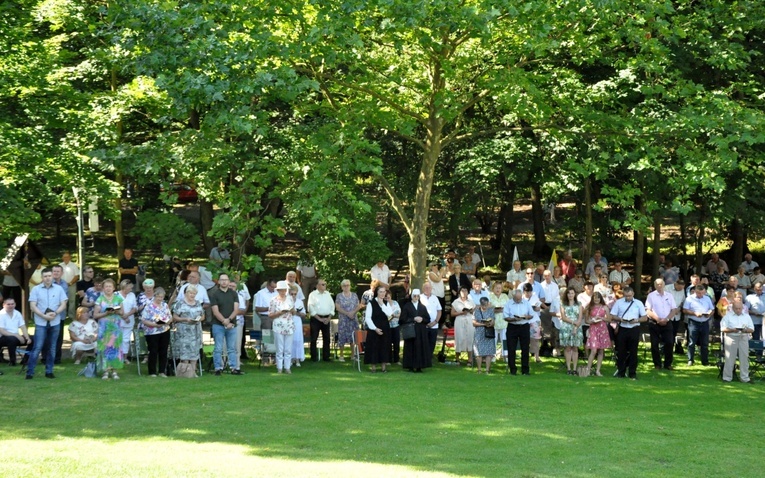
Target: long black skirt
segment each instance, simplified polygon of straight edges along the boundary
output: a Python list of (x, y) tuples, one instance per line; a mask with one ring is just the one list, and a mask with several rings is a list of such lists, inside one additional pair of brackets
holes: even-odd
[(404, 347), (402, 364), (404, 369), (413, 369), (413, 370), (432, 367), (432, 356), (430, 352), (430, 348), (427, 329), (424, 324), (415, 324), (415, 338), (404, 341)]
[(383, 333), (379, 335), (373, 330), (368, 330), (367, 332), (364, 353), (364, 363), (371, 365), (386, 363), (390, 363), (391, 341), (390, 327), (382, 328), (381, 329)]

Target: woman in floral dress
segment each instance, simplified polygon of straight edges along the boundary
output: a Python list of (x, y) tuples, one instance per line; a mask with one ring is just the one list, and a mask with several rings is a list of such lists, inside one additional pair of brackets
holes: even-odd
[(359, 299), (357, 295), (351, 291), (351, 282), (346, 279), (341, 282), (341, 293), (337, 294), (335, 304), (336, 311), (338, 312), (338, 345), (340, 349), (339, 361), (344, 361), (344, 348), (346, 344), (352, 344), (353, 339), (353, 335), (359, 326), (356, 316), (361, 307)]
[(108, 380), (110, 375), (115, 381), (120, 378), (115, 369), (122, 369), (124, 365), (124, 359), (121, 349), (123, 337), (120, 325), (122, 317), (120, 311), (123, 297), (115, 293), (116, 285), (112, 279), (106, 279), (103, 283), (103, 291), (96, 301), (93, 316), (99, 323), (99, 329), (97, 341), (98, 359), (98, 370), (103, 373), (102, 379)]
[(176, 376), (194, 378), (195, 374), (195, 365), (199, 358), (199, 351), (202, 345), (202, 331), (200, 322), (204, 317), (204, 311), (201, 303), (195, 299), (199, 285), (191, 284), (186, 287), (182, 298), (177, 299), (172, 309), (175, 330), (172, 337), (173, 358), (181, 361), (176, 368)]
[(495, 322), (495, 315), (488, 298), (481, 297), (479, 306), (474, 312), (472, 324), (474, 327), (474, 352), (477, 364), (476, 372), (481, 374), (481, 364), (485, 361), (485, 370), (486, 374), (490, 374), (491, 362), (496, 352), (496, 332), (494, 337), (490, 338), (486, 337), (486, 331), (493, 329)]
[(150, 377), (166, 377), (166, 373), (168, 358), (168, 349), (170, 341), (170, 324), (172, 320), (172, 315), (168, 305), (164, 302), (165, 292), (161, 287), (154, 291), (152, 285), (150, 293), (152, 300), (143, 306), (140, 321), (139, 328), (143, 330), (145, 335), (148, 349), (148, 371)]
[(576, 299), (577, 295), (576, 290), (570, 287), (566, 290), (564, 303), (562, 305), (559, 315), (561, 324), (559, 338), (560, 345), (565, 347), (564, 352), (568, 375), (576, 375), (576, 367), (578, 360), (578, 348), (583, 344), (583, 337), (581, 327), (583, 316), (583, 309)]
[(601, 367), (605, 349), (611, 347), (611, 341), (608, 329), (608, 323), (606, 319), (609, 311), (604, 299), (602, 295), (598, 292), (594, 292), (592, 299), (585, 312), (585, 320), (590, 326), (588, 333), (587, 346), (590, 350), (588, 361), (588, 369), (590, 369), (597, 354), (596, 376), (602, 376), (601, 371)]

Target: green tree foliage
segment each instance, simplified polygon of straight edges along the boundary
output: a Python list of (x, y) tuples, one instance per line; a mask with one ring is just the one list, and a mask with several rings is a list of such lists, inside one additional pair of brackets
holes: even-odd
[(139, 249), (157, 251), (166, 256), (185, 258), (191, 257), (195, 251), (198, 241), (198, 235), (195, 227), (187, 221), (176, 214), (163, 212), (146, 211), (138, 214), (136, 220), (134, 232), (138, 240), (137, 245)]

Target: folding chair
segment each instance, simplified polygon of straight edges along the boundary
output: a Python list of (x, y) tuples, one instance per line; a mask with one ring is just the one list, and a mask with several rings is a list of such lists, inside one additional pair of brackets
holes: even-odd
[(339, 348), (338, 344), (339, 336), (339, 319), (331, 319), (330, 322), (331, 347), (333, 357), (336, 361), (338, 358), (338, 352)]
[(250, 330), (249, 332), (251, 347), (252, 350), (255, 354), (259, 363), (259, 367), (263, 367), (264, 358), (268, 358), (275, 362), (276, 352), (276, 348), (272, 329)]
[(761, 382), (764, 378), (763, 373), (765, 370), (765, 357), (763, 357), (762, 353), (765, 348), (765, 341), (761, 340), (749, 340), (749, 354), (754, 356), (750, 358), (750, 379), (756, 376)]
[(364, 345), (365, 345), (367, 330), (355, 330), (353, 336), (352, 349), (352, 353), (351, 360), (356, 363), (357, 368), (360, 373), (361, 371), (361, 357), (364, 353)]

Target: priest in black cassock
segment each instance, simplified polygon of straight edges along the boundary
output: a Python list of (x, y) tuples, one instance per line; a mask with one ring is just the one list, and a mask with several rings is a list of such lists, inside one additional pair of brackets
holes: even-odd
[(423, 368), (427, 368), (432, 366), (432, 358), (428, 338), (427, 325), (431, 320), (426, 307), (420, 300), (420, 289), (414, 289), (411, 294), (411, 302), (404, 304), (401, 308), (401, 313), (399, 321), (400, 326), (410, 323), (414, 323), (415, 337), (404, 341), (403, 362), (403, 368), (408, 369), (413, 372), (421, 373)]

